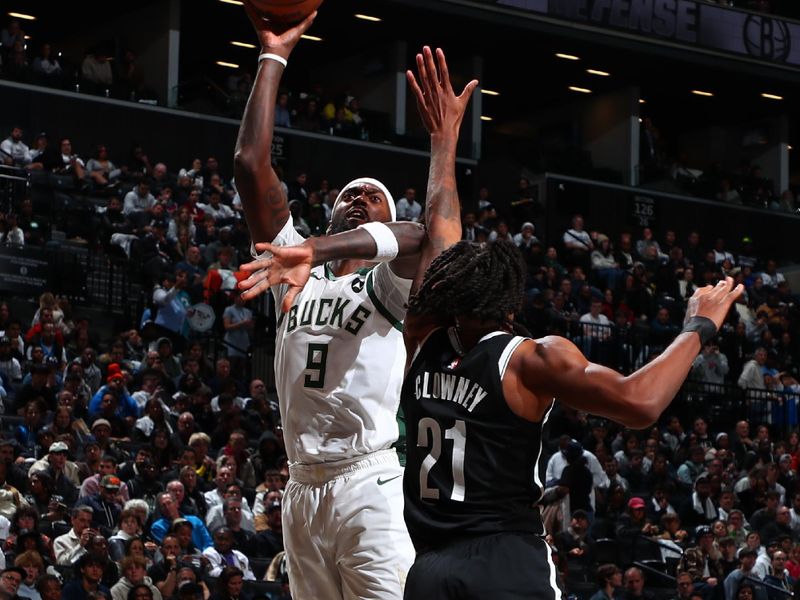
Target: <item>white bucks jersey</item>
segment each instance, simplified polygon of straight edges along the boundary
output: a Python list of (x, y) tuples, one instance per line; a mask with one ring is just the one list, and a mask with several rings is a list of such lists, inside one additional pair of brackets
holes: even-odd
[[(390, 447), (398, 437), (396, 418), (406, 356), (401, 325), (412, 280), (398, 278), (385, 262), (375, 266), (336, 279), (324, 265), (312, 269), (309, 281), (298, 295), (288, 313), (279, 313), (276, 341), (275, 371), (287, 454), (290, 463), (316, 463), (344, 460)], [(294, 231), (291, 218), (273, 243), (277, 245), (297, 245), (304, 239)], [(283, 285), (272, 288), (278, 312), (287, 287)]]

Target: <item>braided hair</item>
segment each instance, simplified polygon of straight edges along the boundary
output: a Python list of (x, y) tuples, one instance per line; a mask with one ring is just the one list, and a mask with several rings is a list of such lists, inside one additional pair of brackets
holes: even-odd
[(493, 242), (479, 243), (460, 241), (446, 250), (432, 262), (425, 275), (419, 290), (409, 299), (409, 313), (419, 315), (428, 314), (449, 322), (454, 315), (466, 315), (486, 321), (506, 322), (509, 314), (521, 309), (526, 273), (520, 252), (513, 244), (498, 240)]

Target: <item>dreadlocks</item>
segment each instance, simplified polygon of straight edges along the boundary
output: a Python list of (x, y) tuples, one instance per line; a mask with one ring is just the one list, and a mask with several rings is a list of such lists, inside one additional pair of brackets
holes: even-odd
[(506, 322), (509, 313), (516, 312), (521, 308), (525, 279), (525, 270), (519, 250), (509, 242), (498, 241), (482, 244), (464, 241), (457, 243), (445, 251), (432, 262), (417, 293), (409, 300), (409, 312), (420, 315), (430, 314), (447, 321), (454, 315), (467, 315), (488, 321)]

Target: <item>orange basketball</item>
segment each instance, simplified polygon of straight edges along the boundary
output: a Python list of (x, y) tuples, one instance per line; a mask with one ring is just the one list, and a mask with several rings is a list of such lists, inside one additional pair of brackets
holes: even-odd
[(301, 21), (315, 10), (321, 4), (322, 0), (245, 0), (266, 18), (272, 21), (280, 23), (293, 23)]

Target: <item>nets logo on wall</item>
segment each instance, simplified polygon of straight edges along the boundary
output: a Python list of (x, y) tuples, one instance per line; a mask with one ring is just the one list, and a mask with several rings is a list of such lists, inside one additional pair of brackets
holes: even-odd
[(785, 22), (767, 16), (757, 15), (749, 15), (745, 21), (743, 37), (747, 53), (758, 58), (780, 62), (785, 62), (789, 56), (791, 49), (791, 37), (789, 29)]
[(642, 36), (649, 42), (663, 40), (681, 43), (686, 47), (705, 48), (750, 57), (775, 64), (800, 66), (800, 51), (792, 45), (792, 37), (800, 37), (800, 22), (780, 19), (699, 0), (497, 0), (498, 4), (573, 22), (579, 22), (600, 28), (609, 33), (616, 31)]

